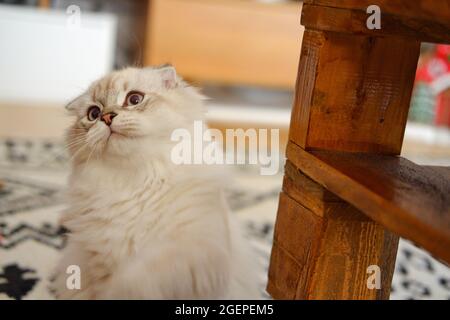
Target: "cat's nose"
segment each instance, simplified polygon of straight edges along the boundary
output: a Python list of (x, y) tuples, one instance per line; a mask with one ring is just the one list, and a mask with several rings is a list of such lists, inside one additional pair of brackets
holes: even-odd
[(110, 126), (112, 122), (113, 118), (117, 116), (117, 114), (113, 112), (108, 112), (110, 113), (107, 113), (103, 115), (102, 115), (101, 119), (106, 125)]

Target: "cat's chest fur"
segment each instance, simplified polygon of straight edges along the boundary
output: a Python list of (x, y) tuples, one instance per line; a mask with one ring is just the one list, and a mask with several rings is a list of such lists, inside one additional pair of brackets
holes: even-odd
[(69, 206), (62, 218), (63, 223), (71, 232), (71, 237), (81, 245), (92, 257), (96, 256), (99, 261), (107, 261), (111, 264), (137, 252), (142, 243), (161, 236), (164, 232), (162, 224), (164, 223), (163, 213), (167, 211), (167, 199), (170, 195), (171, 183), (166, 179), (143, 171), (139, 173), (133, 172), (115, 172), (113, 176), (107, 176), (103, 171), (99, 170), (91, 174), (83, 172), (72, 178), (69, 189)]
[[(156, 245), (166, 239), (173, 238), (180, 232), (185, 232), (191, 223), (197, 228), (203, 224), (213, 230), (218, 227), (217, 235), (224, 233), (222, 228), (224, 221), (216, 208), (220, 205), (219, 193), (201, 180), (193, 178), (175, 178), (171, 174), (159, 175), (155, 174), (150, 168), (145, 171), (130, 172), (124, 171), (108, 176), (100, 170), (90, 174), (86, 172), (74, 176), (70, 184), (69, 201), (70, 205), (63, 217), (63, 222), (72, 233), (72, 239), (79, 243), (90, 257), (89, 263), (97, 268), (102, 267), (106, 273), (116, 268), (121, 261), (137, 254), (145, 246), (147, 251), (152, 243)], [(202, 230), (190, 230), (190, 232), (197, 234)]]

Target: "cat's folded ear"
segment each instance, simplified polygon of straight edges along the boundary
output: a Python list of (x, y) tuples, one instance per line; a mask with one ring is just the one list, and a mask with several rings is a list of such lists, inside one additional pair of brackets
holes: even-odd
[(65, 109), (69, 111), (74, 111), (76, 108), (79, 97), (77, 97), (73, 99), (65, 105)]
[(163, 86), (167, 89), (173, 89), (177, 87), (179, 83), (176, 71), (174, 67), (170, 65), (166, 65), (158, 69), (159, 74), (160, 73), (162, 81)]

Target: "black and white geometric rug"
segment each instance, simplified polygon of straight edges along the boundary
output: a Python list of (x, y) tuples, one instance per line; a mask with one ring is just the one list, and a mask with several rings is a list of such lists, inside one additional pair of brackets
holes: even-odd
[[(0, 180), (5, 184), (0, 193), (0, 299), (54, 299), (48, 287), (51, 272), (65, 243), (64, 230), (57, 224), (58, 216), (64, 206), (61, 198), (68, 172), (66, 155), (61, 144), (50, 141), (28, 141), (13, 139), (15, 140), (0, 140)], [(261, 261), (267, 270), (273, 233), (273, 229), (282, 177), (281, 173), (275, 176), (260, 176), (256, 168), (246, 167), (235, 168), (235, 184), (229, 187), (228, 200), (233, 210), (245, 225), (247, 234), (258, 253)], [(450, 299), (450, 269), (407, 241), (401, 240), (397, 257), (396, 268), (392, 285), (391, 299)], [(269, 298), (265, 291), (267, 277), (265, 273), (260, 276), (262, 297)]]

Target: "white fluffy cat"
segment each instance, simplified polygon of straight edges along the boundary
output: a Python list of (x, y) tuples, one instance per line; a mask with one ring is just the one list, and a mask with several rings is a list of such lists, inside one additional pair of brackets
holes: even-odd
[[(72, 173), (69, 181), (68, 206), (62, 217), (62, 223), (69, 230), (68, 243), (58, 266), (54, 286), (58, 298), (67, 299), (173, 299), (258, 298), (257, 264), (248, 244), (243, 238), (225, 203), (222, 189), (224, 182), (214, 174), (210, 166), (182, 166), (173, 164), (170, 158), (171, 150), (174, 144), (170, 139), (172, 131), (177, 128), (192, 129), (193, 121), (203, 119), (203, 97), (180, 79), (173, 68), (169, 66), (160, 68), (130, 68), (114, 72), (93, 83), (85, 93), (70, 103), (67, 108), (77, 119), (68, 132), (68, 146), (72, 156)], [(71, 290), (66, 287), (67, 269), (71, 265), (78, 265), (81, 271), (81, 288)]]

